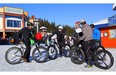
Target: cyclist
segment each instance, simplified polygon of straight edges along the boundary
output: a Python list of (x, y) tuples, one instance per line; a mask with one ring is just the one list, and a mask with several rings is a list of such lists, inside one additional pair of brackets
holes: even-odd
[(62, 26), (58, 26), (58, 30), (54, 32), (51, 36), (51, 37), (55, 35), (57, 35), (57, 41), (59, 45), (59, 47), (60, 49), (59, 48), (60, 53), (60, 57), (62, 57), (63, 51), (62, 47), (64, 47), (65, 40), (64, 39), (63, 27)]
[[(21, 34), (23, 36), (21, 37), (24, 44), (25, 44), (26, 48), (26, 49), (23, 56), (22, 55), (22, 60), (24, 60), (26, 62), (31, 62), (29, 60), (30, 54), (30, 50), (31, 48), (30, 43), (30, 39), (31, 35), (30, 31), (33, 25), (31, 22), (28, 22), (27, 25), (27, 27), (25, 27), (20, 30), (19, 30), (18, 34), (18, 38)], [(18, 39), (17, 42), (19, 41)]]
[(101, 45), (101, 42), (100, 39), (101, 41), (100, 36), (101, 36), (100, 31), (99, 29), (95, 28), (94, 24), (90, 24), (91, 29), (92, 27), (93, 34), (93, 38), (96, 42), (97, 40), (98, 45)]
[(47, 43), (48, 36), (47, 33), (47, 28), (45, 26), (41, 26), (43, 27), (40, 27), (40, 31), (37, 33), (35, 38), (37, 38), (35, 39), (39, 41), (39, 44), (42, 43), (48, 44)]
[(82, 20), (81, 19), (80, 24), (82, 24), (82, 30), (83, 34), (82, 37), (78, 38), (81, 40), (84, 40), (83, 43), (85, 54), (85, 55), (87, 59), (87, 65), (84, 67), (89, 67), (87, 68), (92, 67), (92, 63), (90, 51), (89, 46), (90, 48), (90, 42), (93, 38), (92, 37), (92, 30), (90, 26), (86, 24), (86, 21)]
[(31, 35), (32, 39), (34, 39), (36, 34), (37, 34), (37, 28), (33, 23), (33, 27), (31, 29), (31, 33), (32, 37)]
[(83, 35), (82, 30), (80, 27), (80, 22), (78, 20), (75, 24), (75, 31), (73, 35), (75, 41), (73, 42), (77, 44), (75, 45), (79, 45), (79, 43), (81, 43), (79, 39), (82, 35)]

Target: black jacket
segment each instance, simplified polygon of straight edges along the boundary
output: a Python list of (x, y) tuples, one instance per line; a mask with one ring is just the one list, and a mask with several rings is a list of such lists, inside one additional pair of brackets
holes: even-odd
[(57, 38), (58, 42), (64, 42), (64, 36), (63, 32), (61, 32), (57, 31), (53, 33), (51, 37), (55, 34), (57, 35)]
[(79, 38), (84, 34), (82, 32), (78, 33), (74, 32), (73, 36), (74, 38), (74, 42), (77, 46), (78, 44), (83, 42), (83, 40), (79, 40)]
[(24, 40), (29, 39), (31, 36), (31, 32), (29, 28), (25, 27), (23, 28), (18, 32), (18, 36), (21, 35), (23, 36), (21, 38)]

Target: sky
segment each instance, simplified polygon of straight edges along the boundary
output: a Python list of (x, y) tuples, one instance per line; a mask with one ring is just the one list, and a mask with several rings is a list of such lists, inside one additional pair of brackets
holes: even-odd
[(55, 3), (50, 4), (44, 3), (43, 4), (41, 3), (42, 4), (38, 3), (34, 4), (34, 3), (29, 4), (28, 2), (28, 4), (22, 3), (24, 4), (19, 3), (21, 4), (17, 3), (19, 4), (15, 3), (16, 4), (6, 3), (8, 4), (3, 3), (5, 4), (0, 4), (0, 7), (7, 6), (13, 7), (15, 8), (19, 8), (23, 9), (23, 10), (28, 12), (29, 16), (30, 16), (34, 15), (36, 18), (40, 18), (44, 19), (44, 18), (50, 22), (55, 22), (57, 26), (58, 25), (60, 24), (63, 25), (68, 25), (72, 27), (74, 27), (76, 21), (80, 21), (82, 19), (87, 20), (85, 21), (89, 24), (100, 21), (100, 20), (113, 16), (115, 13), (116, 15), (116, 11), (113, 11), (112, 9), (113, 3), (76, 3), (70, 4), (72, 3), (68, 4), (70, 3), (66, 4), (60, 3), (61, 4)]

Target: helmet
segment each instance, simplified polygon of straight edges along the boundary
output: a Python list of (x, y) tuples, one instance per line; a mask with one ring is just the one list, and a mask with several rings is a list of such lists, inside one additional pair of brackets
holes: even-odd
[(27, 22), (27, 26), (32, 26), (34, 25), (30, 22)]
[(78, 21), (74, 24), (80, 24), (80, 22)]
[(80, 24), (86, 24), (86, 21), (82, 19), (80, 22)]
[(90, 24), (90, 27), (93, 28), (95, 27), (94, 24)]
[(61, 26), (59, 26), (58, 29), (62, 29), (63, 31), (63, 27)]
[(39, 30), (45, 29), (46, 30), (48, 29), (44, 26), (43, 26), (39, 28), (41, 29)]

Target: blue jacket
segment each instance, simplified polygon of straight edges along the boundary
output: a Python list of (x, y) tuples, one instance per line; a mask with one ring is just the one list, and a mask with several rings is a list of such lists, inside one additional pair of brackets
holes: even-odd
[(98, 40), (100, 40), (100, 35), (101, 37), (100, 31), (96, 28), (94, 28), (93, 33), (93, 39)]

